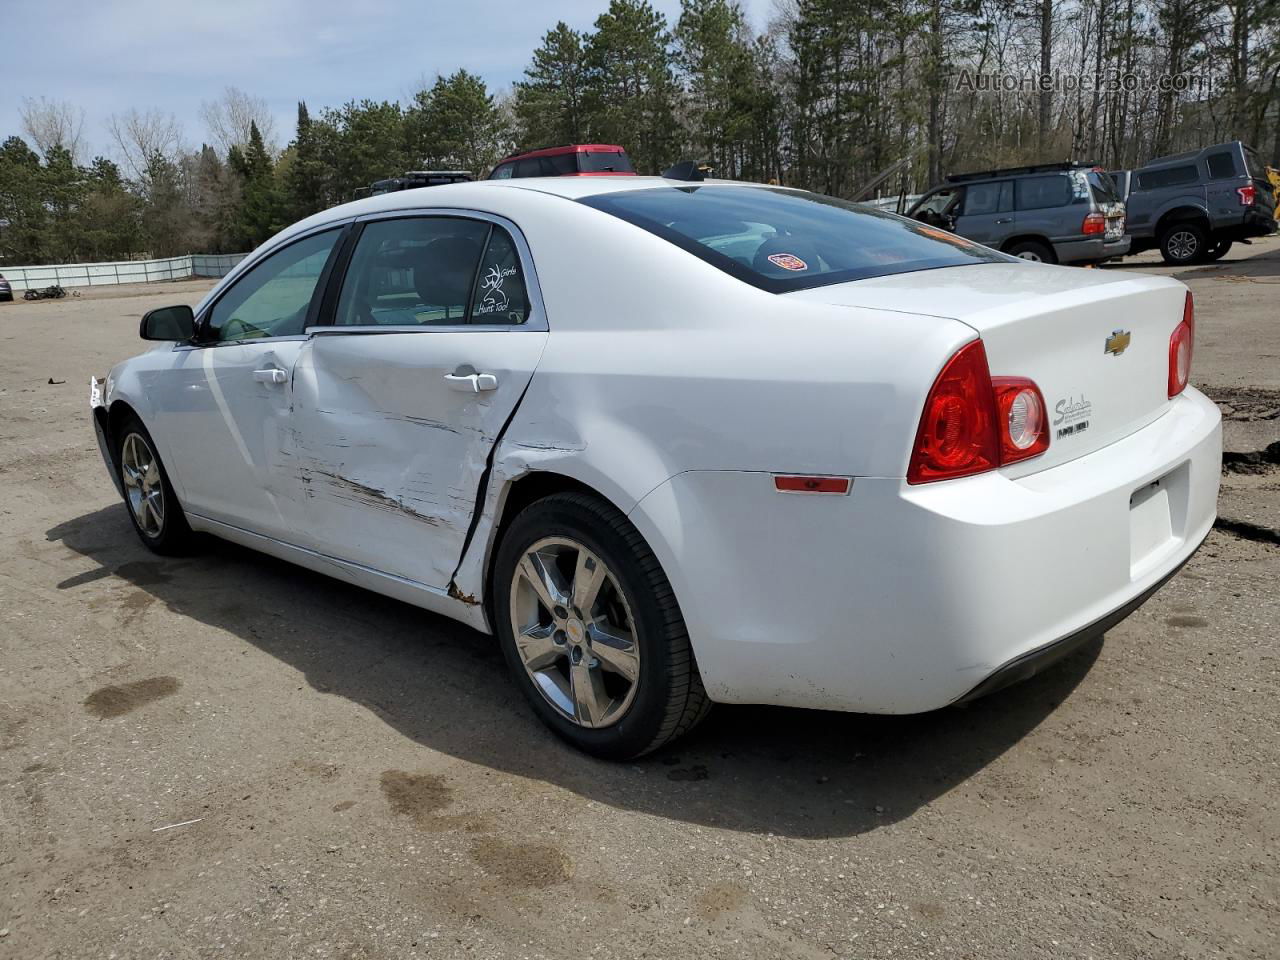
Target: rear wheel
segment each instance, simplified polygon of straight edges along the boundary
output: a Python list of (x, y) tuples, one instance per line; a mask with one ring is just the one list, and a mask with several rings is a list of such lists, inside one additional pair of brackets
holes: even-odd
[(503, 536), (494, 569), (495, 620), (503, 652), (514, 679), (541, 719), (558, 735), (580, 749), (606, 759), (625, 760), (650, 752), (690, 730), (710, 709), (692, 653), (685, 625), (667, 578), (642, 537), (619, 510), (593, 496), (565, 492), (537, 501), (520, 513)]
[(1226, 255), (1233, 246), (1233, 242), (1228, 239), (1223, 241), (1219, 241), (1210, 247), (1205, 255), (1205, 259), (1209, 261), (1217, 261)]
[(1188, 221), (1175, 223), (1165, 228), (1160, 235), (1159, 247), (1162, 257), (1166, 263), (1173, 265), (1186, 265), (1198, 262), (1205, 256), (1209, 246), (1205, 229), (1198, 223)]
[(1035, 262), (1056, 263), (1057, 259), (1051, 247), (1047, 244), (1037, 241), (1028, 240), (1017, 242), (1008, 248), (1007, 252), (1018, 258)]
[(136, 532), (143, 544), (157, 554), (170, 555), (185, 552), (190, 546), (193, 535), (149, 434), (137, 417), (129, 417), (117, 431), (116, 460), (130, 518)]

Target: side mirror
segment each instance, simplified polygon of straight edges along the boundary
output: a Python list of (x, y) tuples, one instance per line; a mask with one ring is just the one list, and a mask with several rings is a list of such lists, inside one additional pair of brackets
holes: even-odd
[(143, 316), (140, 325), (140, 337), (145, 340), (158, 341), (187, 341), (193, 339), (195, 322), (192, 308), (188, 305), (176, 305), (154, 309)]

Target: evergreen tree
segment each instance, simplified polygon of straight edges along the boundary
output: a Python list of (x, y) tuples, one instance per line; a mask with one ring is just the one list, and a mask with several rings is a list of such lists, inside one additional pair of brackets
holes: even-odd
[(587, 118), (585, 101), (587, 81), (583, 37), (562, 21), (544, 35), (541, 46), (534, 51), (532, 61), (525, 69), (525, 79), (515, 85), (515, 113), (518, 127), (516, 135), (520, 147), (526, 149), (555, 144), (582, 142), (588, 139)]

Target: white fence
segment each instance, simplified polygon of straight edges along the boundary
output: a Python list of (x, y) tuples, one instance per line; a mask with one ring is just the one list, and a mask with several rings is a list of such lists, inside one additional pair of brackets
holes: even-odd
[(212, 255), (208, 254), (191, 254), (183, 256), (163, 259), (86, 264), (68, 264), (22, 267), (0, 267), (0, 275), (4, 276), (15, 290), (59, 284), (68, 287), (75, 287), (175, 280), (197, 277), (223, 277), (247, 254)]

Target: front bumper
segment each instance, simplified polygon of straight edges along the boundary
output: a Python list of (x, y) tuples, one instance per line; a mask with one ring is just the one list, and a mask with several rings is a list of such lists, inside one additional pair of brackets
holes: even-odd
[(856, 478), (850, 496), (778, 495), (768, 473), (688, 472), (673, 478), (645, 498), (630, 515), (662, 561), (681, 605), (705, 685), (714, 700), (886, 713), (919, 713), (986, 692), (1035, 668), (1073, 638), (1080, 644), (1128, 614), (1193, 554), (1214, 522), (1221, 461), (1221, 429), (1218, 408), (1197, 391), (1188, 389), (1159, 419), (1132, 435), (1075, 460), (1014, 480), (998, 472), (917, 487), (895, 478)]

